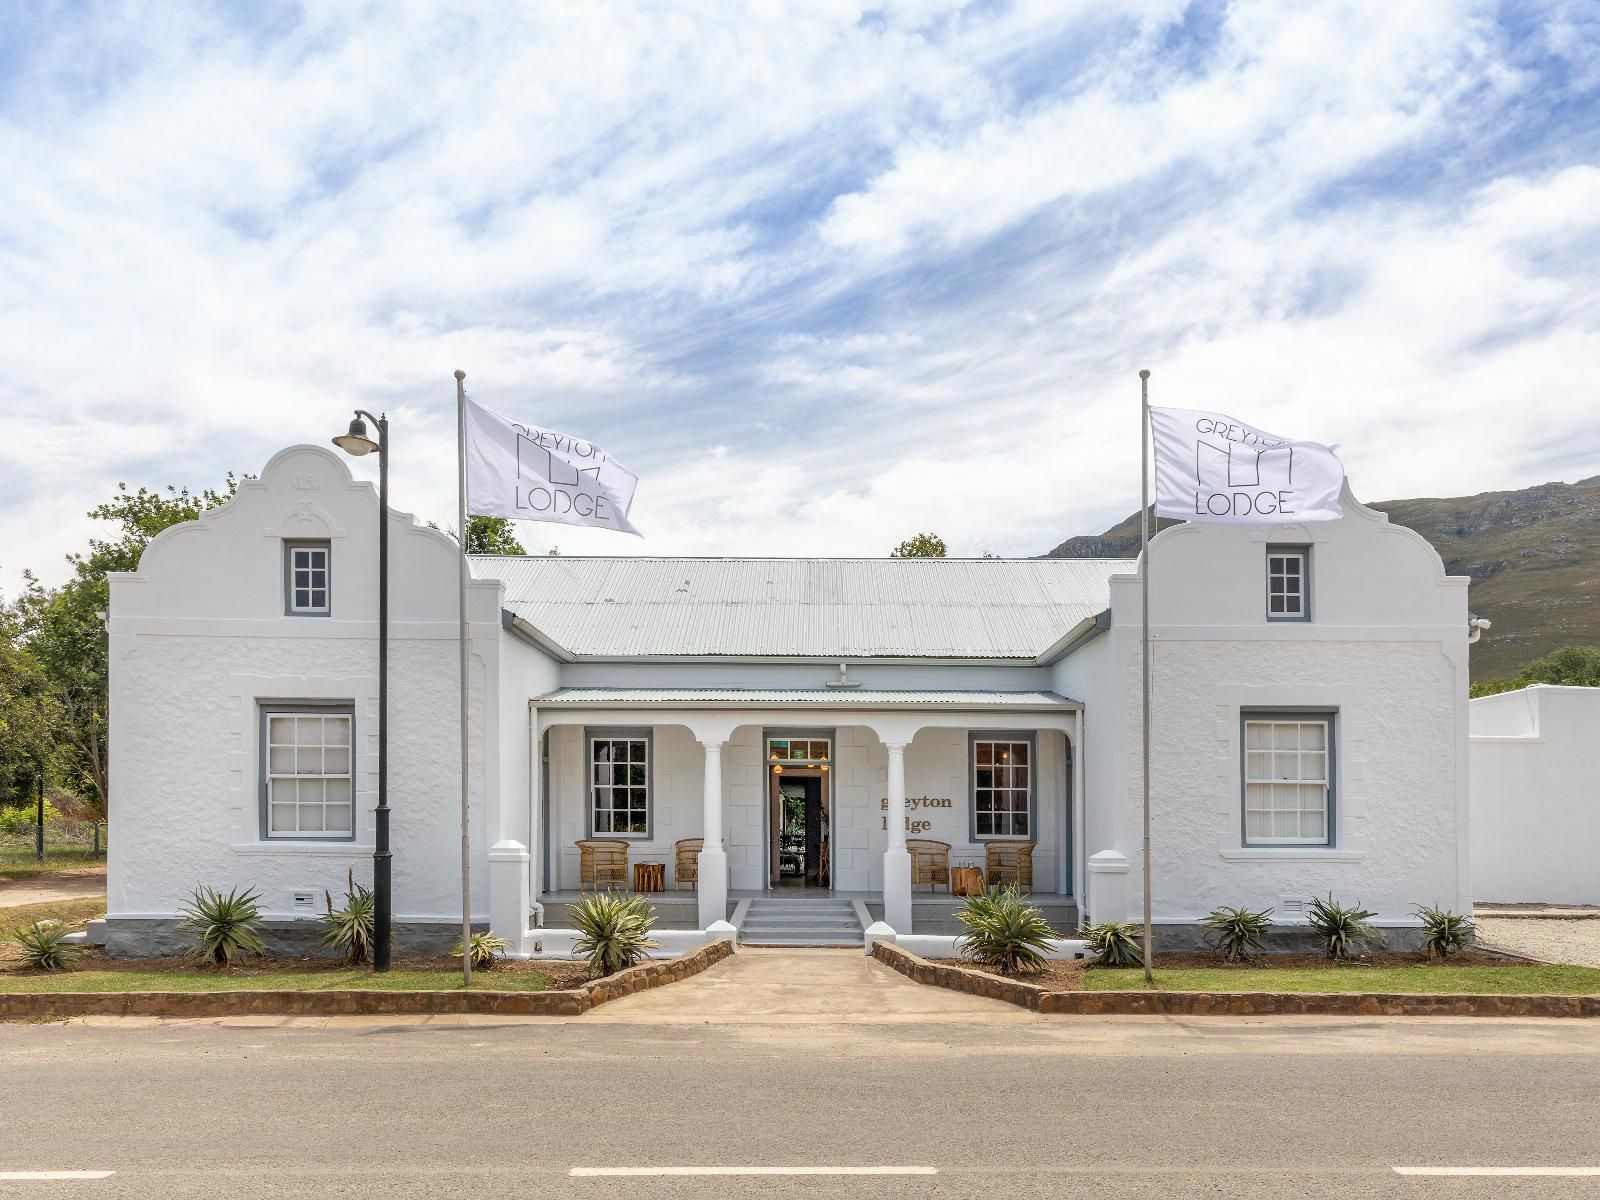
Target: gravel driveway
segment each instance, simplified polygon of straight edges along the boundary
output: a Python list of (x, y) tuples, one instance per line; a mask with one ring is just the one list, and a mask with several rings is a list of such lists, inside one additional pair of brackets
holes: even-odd
[(1490, 946), (1545, 961), (1600, 967), (1600, 919), (1565, 920), (1550, 918), (1484, 918), (1477, 920), (1480, 940)]

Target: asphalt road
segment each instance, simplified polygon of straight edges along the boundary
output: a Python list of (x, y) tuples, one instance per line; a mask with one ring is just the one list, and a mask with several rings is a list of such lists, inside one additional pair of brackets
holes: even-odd
[[(0, 1195), (99, 1199), (208, 1197), (856, 1197), (1571, 1197), (1600, 1195), (1600, 1175), (1512, 1177), (1399, 1176), (1395, 1166), (1600, 1168), (1600, 1024), (1563, 1021), (1081, 1018), (1004, 1022), (798, 1025), (468, 1021), (417, 1023), (354, 1019), (341, 1023), (109, 1021), (0, 1027)], [(654, 1167), (916, 1168), (924, 1174), (622, 1177), (571, 1172)], [(107, 1178), (60, 1181), (5, 1179), (7, 1171), (114, 1171)]]

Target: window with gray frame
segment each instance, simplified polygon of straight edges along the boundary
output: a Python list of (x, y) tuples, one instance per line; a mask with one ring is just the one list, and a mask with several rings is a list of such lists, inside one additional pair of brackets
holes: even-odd
[(1241, 714), (1242, 742), (1243, 839), (1245, 845), (1333, 845), (1335, 784), (1335, 713), (1327, 711), (1248, 711)]
[(652, 740), (649, 731), (602, 730), (589, 732), (590, 828), (595, 837), (649, 837), (650, 821)]
[(1310, 552), (1308, 547), (1268, 546), (1267, 551), (1267, 616), (1268, 620), (1305, 621), (1310, 620), (1309, 593)]
[(1035, 767), (1034, 738), (1026, 734), (974, 732), (969, 737), (970, 778), (972, 795), (972, 830), (974, 839), (1031, 838), (1033, 833)]
[(262, 791), (262, 834), (269, 839), (354, 839), (354, 712), (352, 703), (310, 703), (276, 702), (262, 705), (260, 734)]
[(326, 541), (290, 541), (284, 543), (285, 608), (287, 615), (323, 616), (331, 614), (331, 544)]

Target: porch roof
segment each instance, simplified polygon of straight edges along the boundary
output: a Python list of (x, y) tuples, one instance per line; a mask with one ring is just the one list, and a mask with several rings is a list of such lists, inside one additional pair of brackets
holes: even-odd
[(944, 710), (1073, 711), (1083, 706), (1077, 701), (1050, 691), (959, 690), (810, 689), (656, 688), (562, 688), (533, 699), (538, 706), (626, 708), (781, 708), (810, 707), (834, 709), (933, 709)]

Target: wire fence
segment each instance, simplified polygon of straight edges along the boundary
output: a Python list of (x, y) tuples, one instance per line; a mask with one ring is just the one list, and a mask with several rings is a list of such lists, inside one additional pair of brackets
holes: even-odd
[(106, 821), (48, 820), (43, 827), (43, 838), (39, 837), (40, 827), (32, 823), (6, 822), (0, 825), (0, 866), (20, 866), (32, 862), (93, 862), (105, 858), (108, 844), (108, 833)]

